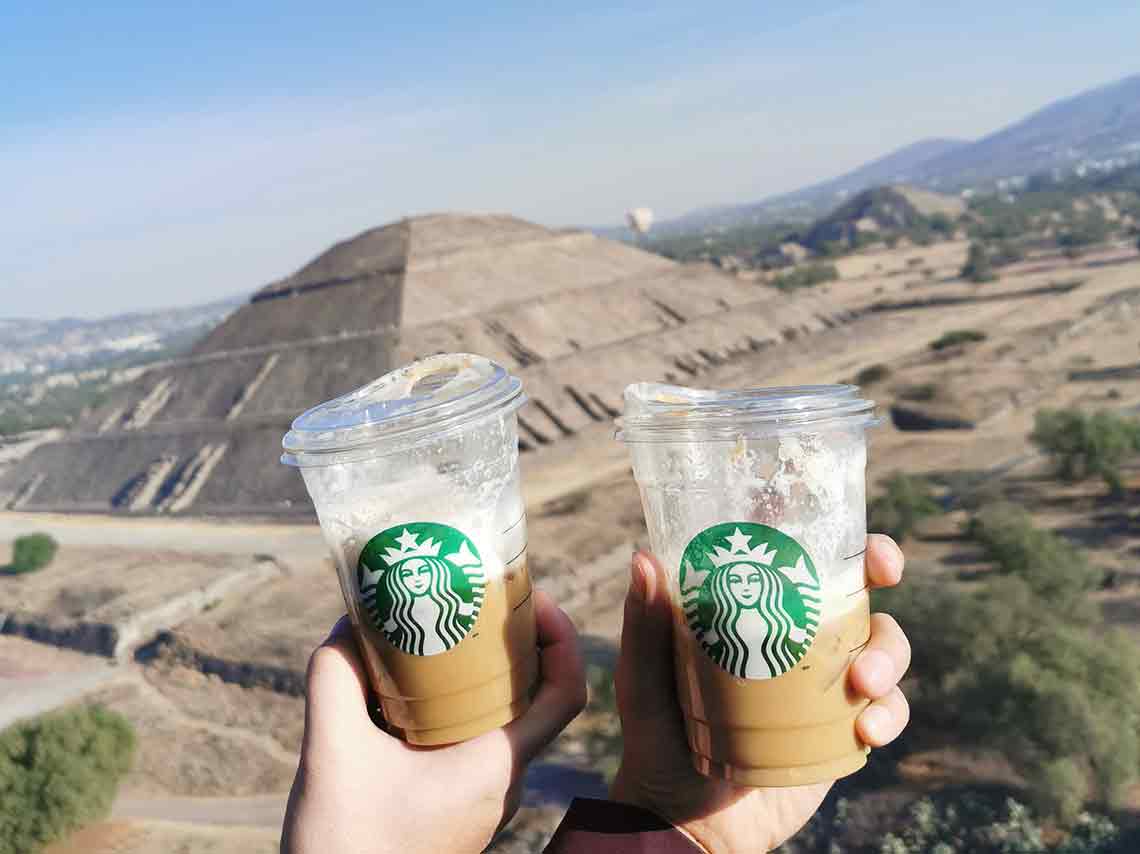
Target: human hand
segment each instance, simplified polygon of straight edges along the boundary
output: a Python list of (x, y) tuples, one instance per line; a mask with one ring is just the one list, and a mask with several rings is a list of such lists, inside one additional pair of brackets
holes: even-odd
[(281, 854), (373, 854), (433, 852), (481, 852), (518, 808), (525, 765), (577, 715), (586, 701), (584, 669), (575, 629), (568, 616), (541, 592), (534, 593), (541, 666), (540, 687), (528, 712), (507, 726), (462, 743), (436, 748), (414, 747), (376, 727), (368, 714), (368, 683), (348, 618), (342, 618), (310, 659), (307, 675), (306, 721), (299, 768), (291, 791), (282, 833)]
[[(612, 798), (651, 810), (677, 827), (709, 852), (770, 851), (798, 831), (816, 811), (833, 783), (783, 788), (751, 788), (702, 776), (693, 767), (675, 685), (672, 636), (673, 618), (666, 577), (656, 559), (641, 551), (633, 557), (631, 588), (626, 600), (620, 653), (615, 679), (624, 740), (622, 764), (611, 790)], [(870, 641), (851, 666), (848, 676), (856, 693), (873, 701), (856, 720), (857, 735), (871, 748), (886, 745), (900, 734), (909, 719), (909, 707), (897, 684), (910, 664), (910, 645), (894, 618), (881, 613), (872, 615)], [(892, 587), (901, 581), (904, 562), (901, 550), (888, 536), (868, 536), (865, 569), (870, 587)]]

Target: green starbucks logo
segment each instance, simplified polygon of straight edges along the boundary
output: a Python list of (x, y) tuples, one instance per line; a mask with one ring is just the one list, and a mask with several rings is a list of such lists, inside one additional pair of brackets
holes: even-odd
[(371, 538), (360, 555), (357, 570), (357, 581), (361, 599), (374, 624), (394, 646), (407, 653), (426, 656), (445, 652), (460, 643), (474, 625), (483, 602), (485, 581), (482, 561), (471, 539), (456, 528), (434, 523), (411, 523), (387, 529)]
[(679, 579), (685, 619), (701, 646), (716, 663), (739, 678), (762, 679), (776, 677), (792, 669), (811, 647), (820, 618), (820, 579), (809, 555), (796, 540), (769, 526), (746, 522), (729, 522), (706, 528), (692, 539), (683, 553)]

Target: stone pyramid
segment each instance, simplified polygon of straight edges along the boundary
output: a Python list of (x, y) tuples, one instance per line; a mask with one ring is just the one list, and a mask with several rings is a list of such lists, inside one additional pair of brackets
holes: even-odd
[(61, 440), (40, 446), (0, 479), (0, 506), (28, 510), (225, 515), (310, 514), (300, 477), (278, 462), (281, 437), (297, 413), (357, 387), (405, 361), (435, 352), (466, 351), (488, 355), (521, 375), (532, 402), (521, 414), (522, 449), (537, 454), (592, 423), (609, 421), (618, 413), (623, 386), (637, 379), (690, 380), (708, 366), (840, 322), (819, 295), (790, 295), (701, 266), (680, 265), (654, 254), (578, 231), (554, 231), (510, 216), (442, 214), (411, 218), (368, 231), (334, 246), (294, 274), (263, 288), (183, 358), (155, 365), (90, 414)]

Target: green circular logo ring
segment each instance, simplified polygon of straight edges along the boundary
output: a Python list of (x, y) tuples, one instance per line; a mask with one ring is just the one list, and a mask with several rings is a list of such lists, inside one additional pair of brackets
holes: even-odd
[(768, 679), (790, 671), (806, 654), (814, 640), (821, 616), (821, 579), (808, 553), (797, 541), (773, 527), (749, 522), (725, 522), (705, 529), (691, 539), (682, 556), (679, 581), (685, 620), (699, 643), (712, 660), (737, 678)]
[(471, 538), (457, 529), (439, 523), (417, 522), (388, 528), (372, 537), (361, 552), (357, 567), (357, 583), (360, 600), (373, 624), (395, 647), (409, 654), (426, 656), (446, 652), (460, 643), (473, 627), (483, 603), (485, 583), (482, 560)]

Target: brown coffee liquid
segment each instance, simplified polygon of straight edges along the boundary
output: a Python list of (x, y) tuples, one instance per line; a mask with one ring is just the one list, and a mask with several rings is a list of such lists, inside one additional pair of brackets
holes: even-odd
[(413, 745), (437, 745), (463, 741), (502, 726), (521, 715), (529, 706), (538, 679), (538, 659), (531, 583), (525, 553), (507, 566), (502, 578), (486, 579), (483, 604), (470, 633), (452, 649), (433, 655), (419, 656), (406, 653), (392, 645), (365, 617), (355, 625), (371, 683), (378, 693), (381, 711), (391, 731)]
[(675, 611), (675, 661), (677, 684), (695, 766), (702, 774), (753, 786), (793, 786), (828, 781), (850, 774), (865, 764), (868, 749), (855, 735), (855, 719), (869, 701), (856, 696), (849, 685), (848, 668), (869, 638), (869, 600), (865, 592), (855, 608), (821, 622), (810, 650), (791, 671), (770, 679), (738, 679), (711, 660), (693, 636), (680, 611)]

